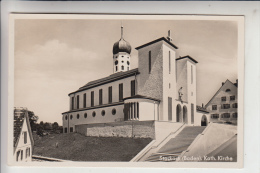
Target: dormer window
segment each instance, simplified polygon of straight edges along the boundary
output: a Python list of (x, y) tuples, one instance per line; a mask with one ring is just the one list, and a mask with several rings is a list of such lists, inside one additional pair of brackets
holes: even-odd
[(231, 90), (230, 89), (226, 89), (226, 92), (230, 92)]

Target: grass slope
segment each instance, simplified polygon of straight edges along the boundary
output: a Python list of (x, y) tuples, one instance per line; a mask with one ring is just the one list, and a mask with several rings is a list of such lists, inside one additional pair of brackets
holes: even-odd
[[(33, 155), (38, 155), (47, 157), (51, 157), (60, 159), (76, 161), (129, 161), (153, 139), (147, 138), (141, 138), (137, 139), (129, 138), (104, 137), (86, 137), (82, 135), (75, 133), (70, 133), (68, 134), (53, 134), (43, 137), (39, 137), (34, 134), (35, 145), (34, 148)], [(58, 147), (56, 147), (56, 143), (58, 143)]]

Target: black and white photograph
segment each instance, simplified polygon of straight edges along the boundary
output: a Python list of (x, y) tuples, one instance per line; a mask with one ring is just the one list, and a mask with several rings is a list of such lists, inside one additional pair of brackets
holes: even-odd
[(195, 167), (194, 163), (208, 162), (213, 167), (225, 167), (229, 166), (239, 168), (243, 160), (243, 107), (244, 39), (244, 16), (200, 16), (178, 15), (98, 15), (84, 14), (80, 15), (64, 14), (11, 14), (10, 23), (10, 60), (9, 60), (13, 100), (9, 107), (9, 141), (9, 160), (12, 165), (38, 165), (43, 164), (53, 166), (57, 164), (72, 166), (78, 164), (90, 166), (95, 163), (105, 163), (116, 164), (122, 162), (133, 166), (139, 162), (145, 166), (159, 166), (166, 163), (168, 167)]

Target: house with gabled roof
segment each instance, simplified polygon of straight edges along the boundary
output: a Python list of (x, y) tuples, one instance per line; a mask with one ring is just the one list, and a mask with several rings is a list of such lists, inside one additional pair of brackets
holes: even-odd
[(223, 82), (220, 88), (205, 106), (207, 110), (210, 114), (210, 122), (219, 122), (237, 124), (238, 112), (237, 114), (238, 102), (238, 90), (237, 92), (238, 84), (238, 80), (236, 80), (236, 83), (232, 83), (228, 78), (225, 82)]
[(15, 108), (14, 111), (14, 123), (13, 146), (13, 151), (14, 161), (19, 162), (27, 162), (32, 160), (32, 153), (34, 142), (30, 125), (29, 116), (28, 118), (28, 113), (27, 109), (21, 108)]

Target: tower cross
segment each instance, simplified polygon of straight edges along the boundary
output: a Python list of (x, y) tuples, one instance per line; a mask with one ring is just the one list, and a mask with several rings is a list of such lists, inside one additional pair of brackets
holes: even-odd
[(171, 34), (171, 30), (168, 30), (168, 38), (167, 36), (168, 41), (172, 41)]

